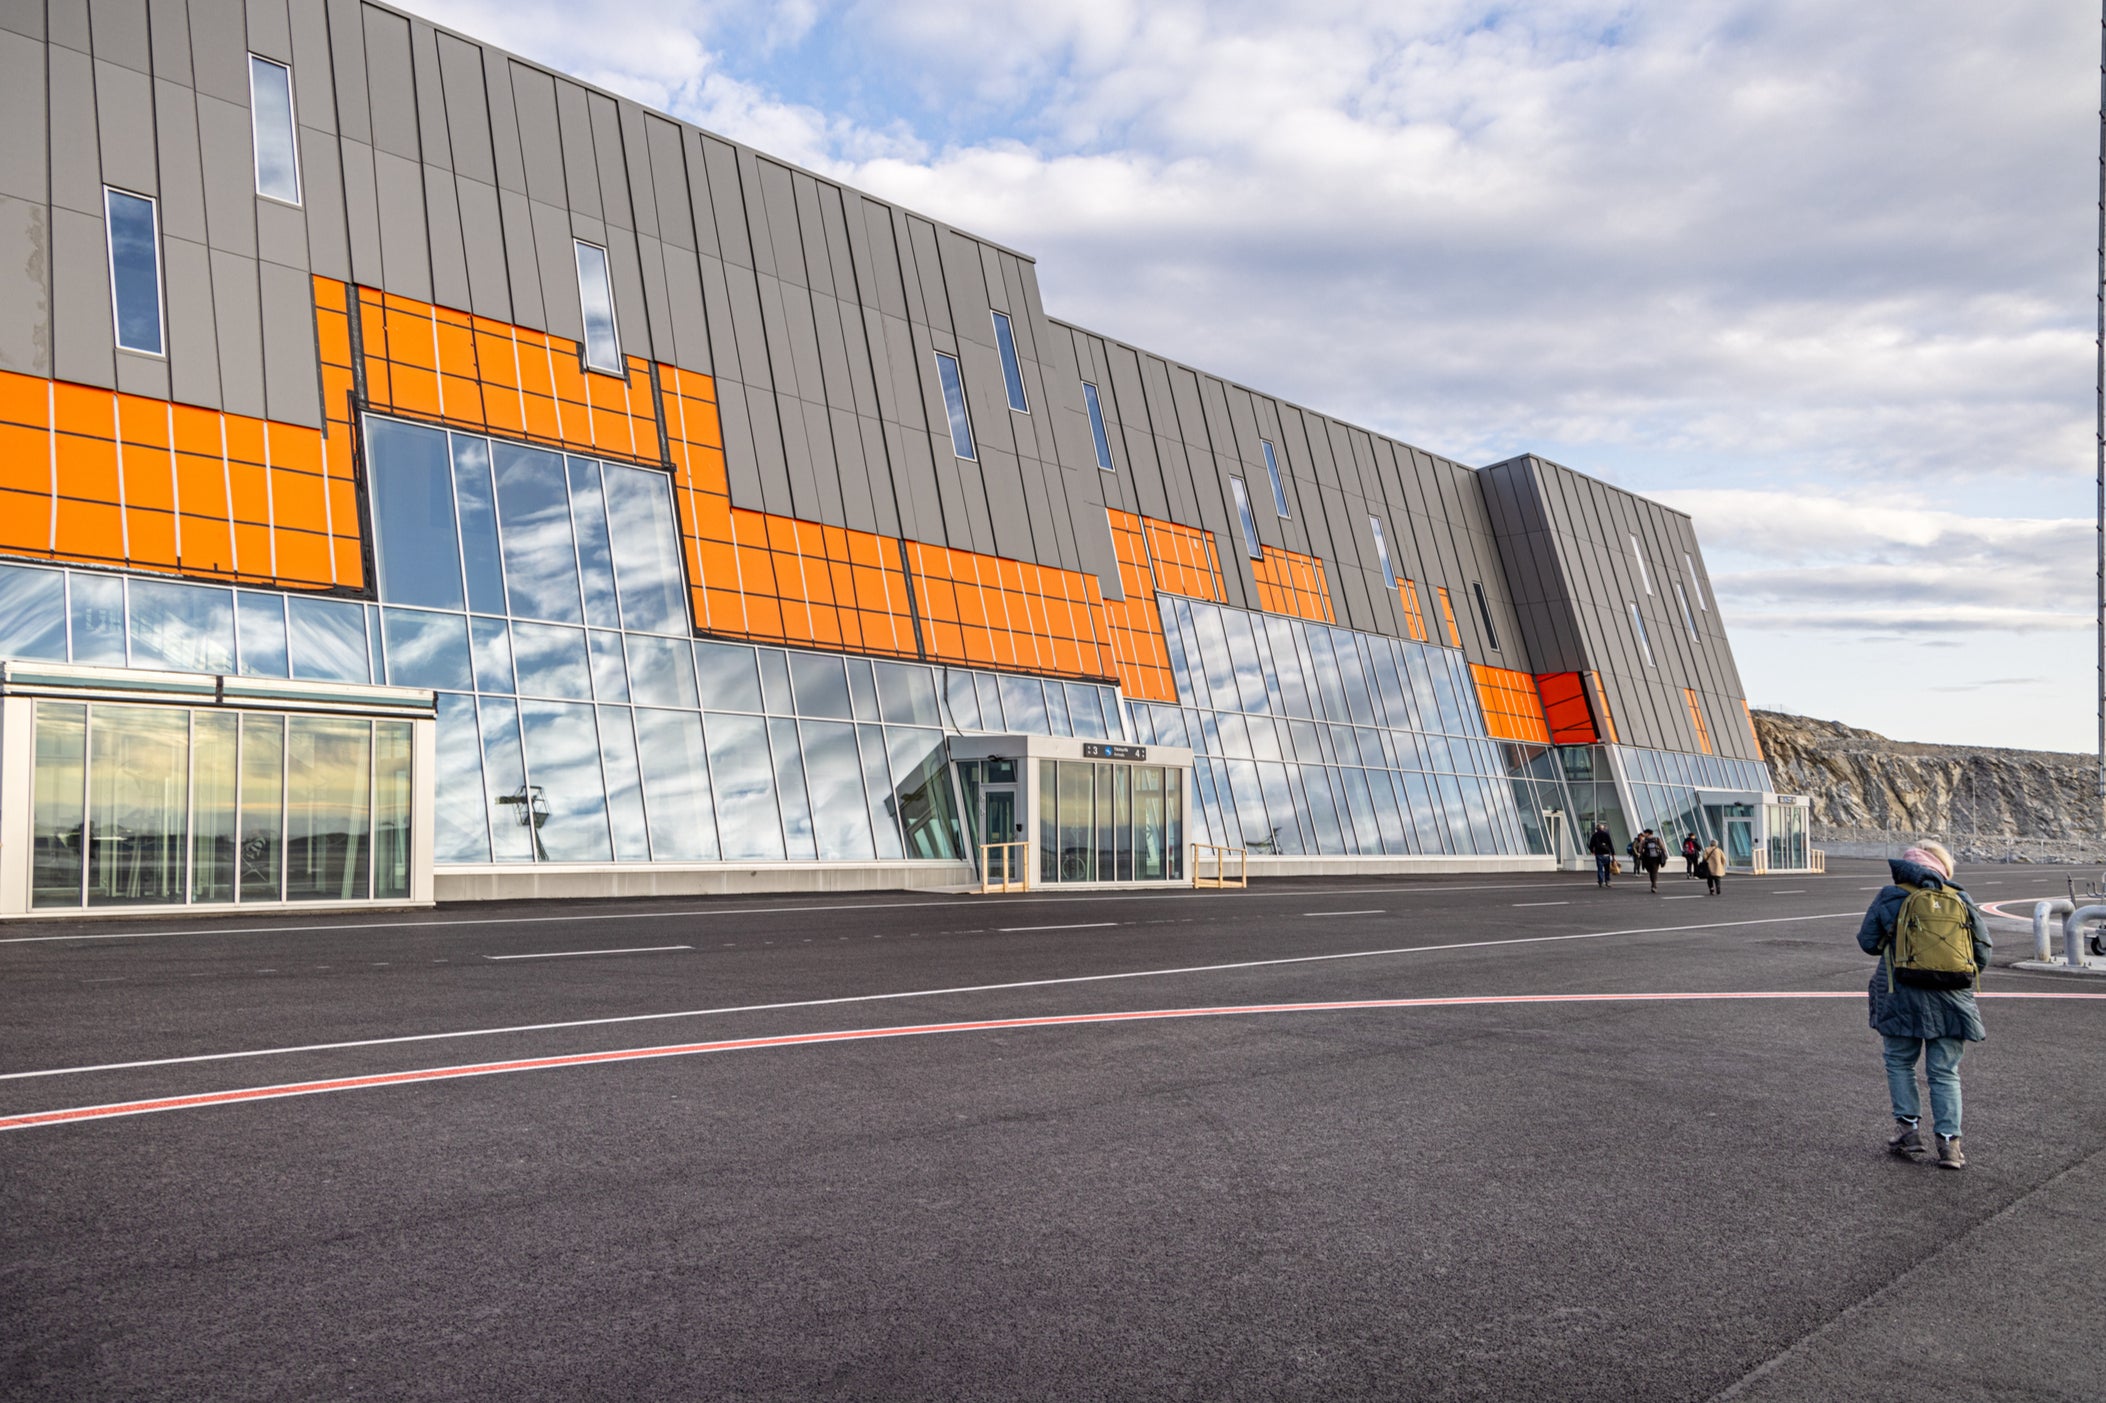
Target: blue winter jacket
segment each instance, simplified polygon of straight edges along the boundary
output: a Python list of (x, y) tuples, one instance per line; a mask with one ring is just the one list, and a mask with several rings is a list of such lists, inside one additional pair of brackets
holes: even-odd
[[(1896, 982), (1890, 992), (1887, 963), (1882, 957), (1869, 984), (1870, 1026), (1882, 1035), (1918, 1038), (1959, 1037), (1971, 1042), (1986, 1038), (1973, 989), (1944, 990), (1921, 988)], [(1973, 929), (1974, 958), (1979, 969), (1988, 968), (1991, 943), (1984, 919), (1964, 890), (1933, 869), (1895, 858), (1889, 864), (1895, 884), (1881, 888), (1864, 917), (1857, 940), (1868, 955), (1881, 956), (1893, 938), (1897, 916), (1907, 894), (1899, 884), (1945, 888), (1959, 895), (1967, 904)]]

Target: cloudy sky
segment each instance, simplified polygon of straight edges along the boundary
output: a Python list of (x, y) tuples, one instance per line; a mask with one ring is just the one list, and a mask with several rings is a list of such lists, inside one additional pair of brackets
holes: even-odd
[(2088, 750), (2096, 744), (2092, 412), (2099, 17), (2078, 0), (1512, 0), (1356, 0), (1198, 4), (1177, 0), (797, 0), (772, 7), (728, 0), (407, 0), (429, 17), (1034, 255), (1053, 313), (1474, 464), (1530, 449), (1690, 511), (1697, 521), (1752, 700), (1912, 739)]

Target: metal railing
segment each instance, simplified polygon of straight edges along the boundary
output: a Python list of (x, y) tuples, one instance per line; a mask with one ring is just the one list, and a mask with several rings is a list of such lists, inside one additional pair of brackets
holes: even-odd
[(1825, 873), (1825, 862), (1826, 854), (1824, 850), (1818, 849), (1810, 849), (1810, 871), (1818, 874)]
[[(1220, 845), (1194, 843), (1193, 848), (1192, 883), (1195, 888), (1203, 887), (1222, 888), (1230, 887), (1247, 888), (1248, 872), (1248, 849)], [(1215, 873), (1212, 877), (1206, 876), (1203, 856), (1206, 852), (1214, 854)], [(1230, 854), (1235, 854), (1238, 860), (1238, 875), (1231, 879), (1227, 874)]]
[[(1028, 842), (1017, 841), (1004, 843), (984, 843), (980, 845), (980, 868), (982, 879), (979, 891), (983, 894), (1029, 890)], [(995, 863), (992, 856), (995, 852), (1001, 854), (999, 883), (995, 877)]]

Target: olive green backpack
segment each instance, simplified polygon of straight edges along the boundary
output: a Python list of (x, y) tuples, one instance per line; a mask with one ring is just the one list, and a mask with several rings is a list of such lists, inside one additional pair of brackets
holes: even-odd
[(1952, 990), (1978, 985), (1980, 971), (1974, 957), (1972, 917), (1965, 898), (1947, 887), (1920, 887), (1904, 883), (1900, 887), (1907, 893), (1896, 916), (1894, 934), (1887, 952), (1890, 991), (1896, 981), (1913, 987)]

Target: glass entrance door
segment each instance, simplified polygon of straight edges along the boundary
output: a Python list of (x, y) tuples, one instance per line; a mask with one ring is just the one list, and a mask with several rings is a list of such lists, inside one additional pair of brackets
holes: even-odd
[(1025, 836), (1022, 824), (1018, 822), (1018, 795), (1014, 787), (985, 788), (981, 795), (980, 826), (981, 842), (990, 846), (984, 850), (983, 880), (1017, 881), (1024, 875), (1026, 856), (1023, 848), (998, 846), (1023, 842)]
[(1725, 834), (1725, 848), (1730, 867), (1741, 869), (1752, 868), (1754, 848), (1753, 835), (1753, 819), (1749, 817), (1728, 817), (1724, 820)]

